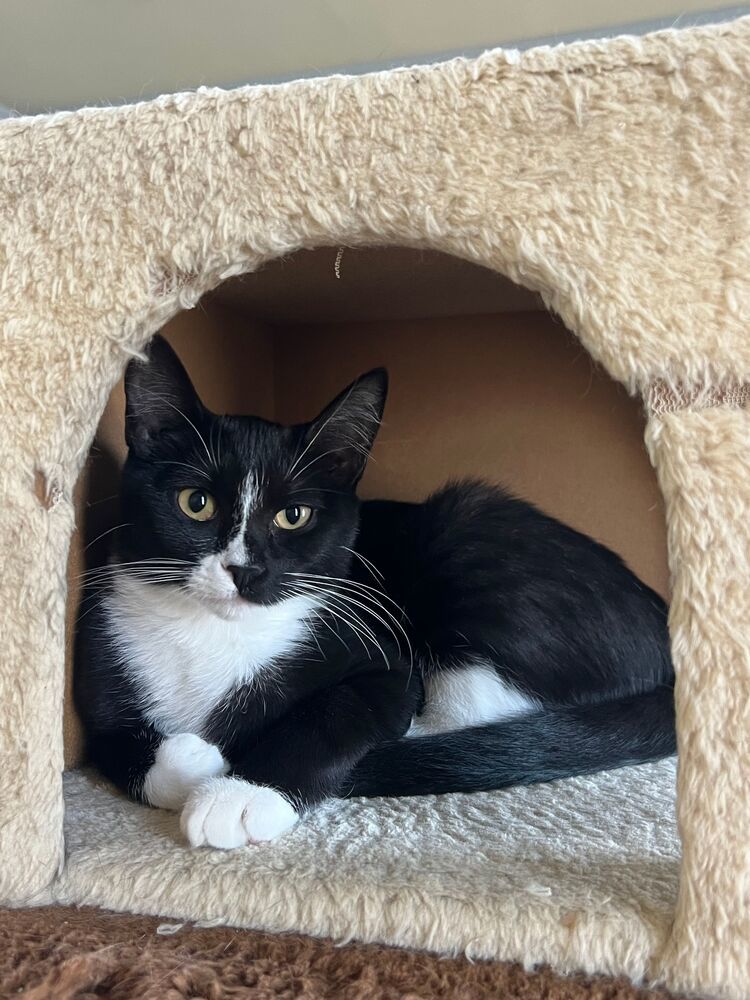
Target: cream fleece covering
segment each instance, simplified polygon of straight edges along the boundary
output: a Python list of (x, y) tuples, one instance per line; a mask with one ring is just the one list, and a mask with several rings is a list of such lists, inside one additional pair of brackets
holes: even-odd
[[(679, 405), (653, 408), (647, 438), (667, 502), (674, 595), (672, 614), (681, 760), (677, 809), (683, 852), (673, 928), (663, 948), (645, 906), (632, 908), (643, 955), (652, 948), (652, 969), (672, 985), (741, 998), (750, 984), (750, 474), (750, 430), (743, 406), (750, 374), (750, 19), (725, 25), (514, 54), (495, 51), (478, 58), (352, 78), (340, 77), (225, 92), (209, 89), (137, 105), (0, 122), (0, 501), (4, 514), (0, 678), (0, 897), (18, 902), (47, 887), (63, 863), (62, 711), (66, 555), (73, 526), (73, 490), (105, 401), (126, 362), (166, 320), (225, 278), (300, 248), (327, 245), (395, 244), (433, 248), (484, 264), (537, 291), (614, 377), (646, 395), (659, 384)], [(640, 964), (616, 951), (606, 915), (591, 934), (573, 935), (564, 963), (635, 971)], [(538, 956), (535, 943), (560, 933), (548, 910), (519, 891), (511, 906), (528, 913), (528, 936), (516, 944), (528, 961)], [(349, 927), (415, 944), (433, 940), (425, 924), (378, 924), (378, 910)], [(175, 882), (159, 891), (201, 894), (188, 880), (207, 863), (175, 847)], [(100, 901), (115, 905), (118, 888), (104, 868), (90, 879), (103, 887)], [(454, 944), (469, 940), (472, 923), (459, 906)], [(539, 789), (517, 794), (530, 801), (550, 793)]]
[(470, 795), (330, 802), (275, 844), (229, 852), (185, 849), (177, 815), (134, 805), (93, 775), (75, 771), (65, 777), (67, 867), (50, 892), (53, 901), (82, 903), (280, 931), (293, 927), (309, 933), (410, 945), (479, 957), (502, 957), (532, 964), (546, 962), (562, 970), (624, 972), (639, 980), (648, 970), (650, 956), (667, 940), (679, 879), (679, 846), (673, 812), (675, 764), (668, 761), (539, 787)]

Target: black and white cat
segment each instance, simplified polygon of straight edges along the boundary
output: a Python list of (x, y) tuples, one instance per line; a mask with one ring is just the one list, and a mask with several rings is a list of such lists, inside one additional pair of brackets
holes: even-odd
[(252, 417), (216, 416), (203, 407), (172, 348), (158, 336), (150, 345), (148, 362), (132, 361), (126, 373), (128, 457), (122, 474), (122, 526), (111, 562), (89, 576), (79, 632), (75, 693), (93, 763), (124, 792), (151, 805), (181, 811), (182, 828), (190, 844), (229, 848), (272, 839), (293, 826), (302, 812), (330, 796), (419, 794), (477, 790), (542, 781), (656, 759), (676, 751), (666, 604), (607, 549), (497, 488), (475, 482), (450, 485), (421, 504), (358, 500), (355, 493), (380, 422), (388, 384), (384, 370), (373, 371), (354, 382), (311, 423), (287, 427)]

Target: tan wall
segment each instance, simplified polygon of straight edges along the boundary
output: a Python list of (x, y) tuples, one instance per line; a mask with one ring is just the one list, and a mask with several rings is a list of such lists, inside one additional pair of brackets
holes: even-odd
[(665, 595), (668, 587), (664, 517), (660, 493), (643, 445), (644, 420), (640, 404), (593, 365), (588, 355), (563, 327), (544, 312), (337, 326), (327, 329), (298, 327), (295, 338), (286, 333), (286, 344), (293, 344), (294, 363), (285, 363), (277, 353), (276, 376), (277, 411), (280, 419), (297, 421), (310, 416), (357, 374), (383, 363), (390, 371), (391, 387), (383, 426), (362, 485), (362, 495), (418, 500), (452, 476), (475, 476), (497, 481), (617, 550), (644, 580)]
[[(362, 486), (362, 494), (417, 500), (452, 476), (478, 476), (499, 482), (617, 550), (645, 581), (666, 595), (667, 585), (664, 519), (660, 494), (642, 442), (643, 420), (640, 405), (595, 367), (575, 339), (545, 312), (532, 312), (477, 316), (271, 328), (255, 323), (244, 314), (215, 302), (176, 318), (165, 330), (208, 406), (218, 411), (255, 413), (288, 421), (309, 419), (352, 378), (378, 363), (389, 366), (391, 390), (382, 431)], [(103, 417), (92, 456), (80, 486), (79, 529), (72, 546), (70, 623), (75, 618), (77, 575), (84, 561), (83, 546), (116, 523), (117, 472), (124, 453), (122, 386), (117, 386)], [(66, 762), (70, 766), (80, 758), (80, 736), (67, 685), (65, 715)], [(98, 560), (101, 543), (88, 552)], [(68, 681), (73, 659), (68, 651)]]

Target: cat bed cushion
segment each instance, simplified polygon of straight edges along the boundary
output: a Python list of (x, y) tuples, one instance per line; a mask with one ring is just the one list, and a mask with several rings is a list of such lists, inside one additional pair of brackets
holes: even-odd
[(176, 814), (135, 805), (89, 771), (70, 772), (65, 778), (67, 866), (43, 901), (85, 904), (277, 931), (293, 928), (318, 935), (379, 941), (479, 957), (550, 963), (560, 969), (624, 973), (638, 980), (648, 972), (649, 958), (666, 939), (677, 892), (680, 851), (674, 816), (675, 761), (669, 760), (594, 776), (502, 791), (414, 798), (332, 801), (318, 809), (276, 843), (229, 852), (186, 849)]

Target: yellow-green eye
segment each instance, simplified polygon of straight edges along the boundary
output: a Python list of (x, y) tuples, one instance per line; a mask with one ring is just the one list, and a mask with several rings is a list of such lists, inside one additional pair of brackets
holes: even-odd
[(193, 520), (204, 522), (210, 520), (215, 516), (217, 508), (215, 499), (207, 492), (198, 488), (187, 488), (179, 492), (178, 499), (178, 504), (183, 513)]
[(309, 522), (313, 512), (309, 506), (301, 505), (294, 505), (286, 508), (278, 512), (274, 518), (274, 524), (278, 527), (285, 530), (295, 530), (301, 528)]

